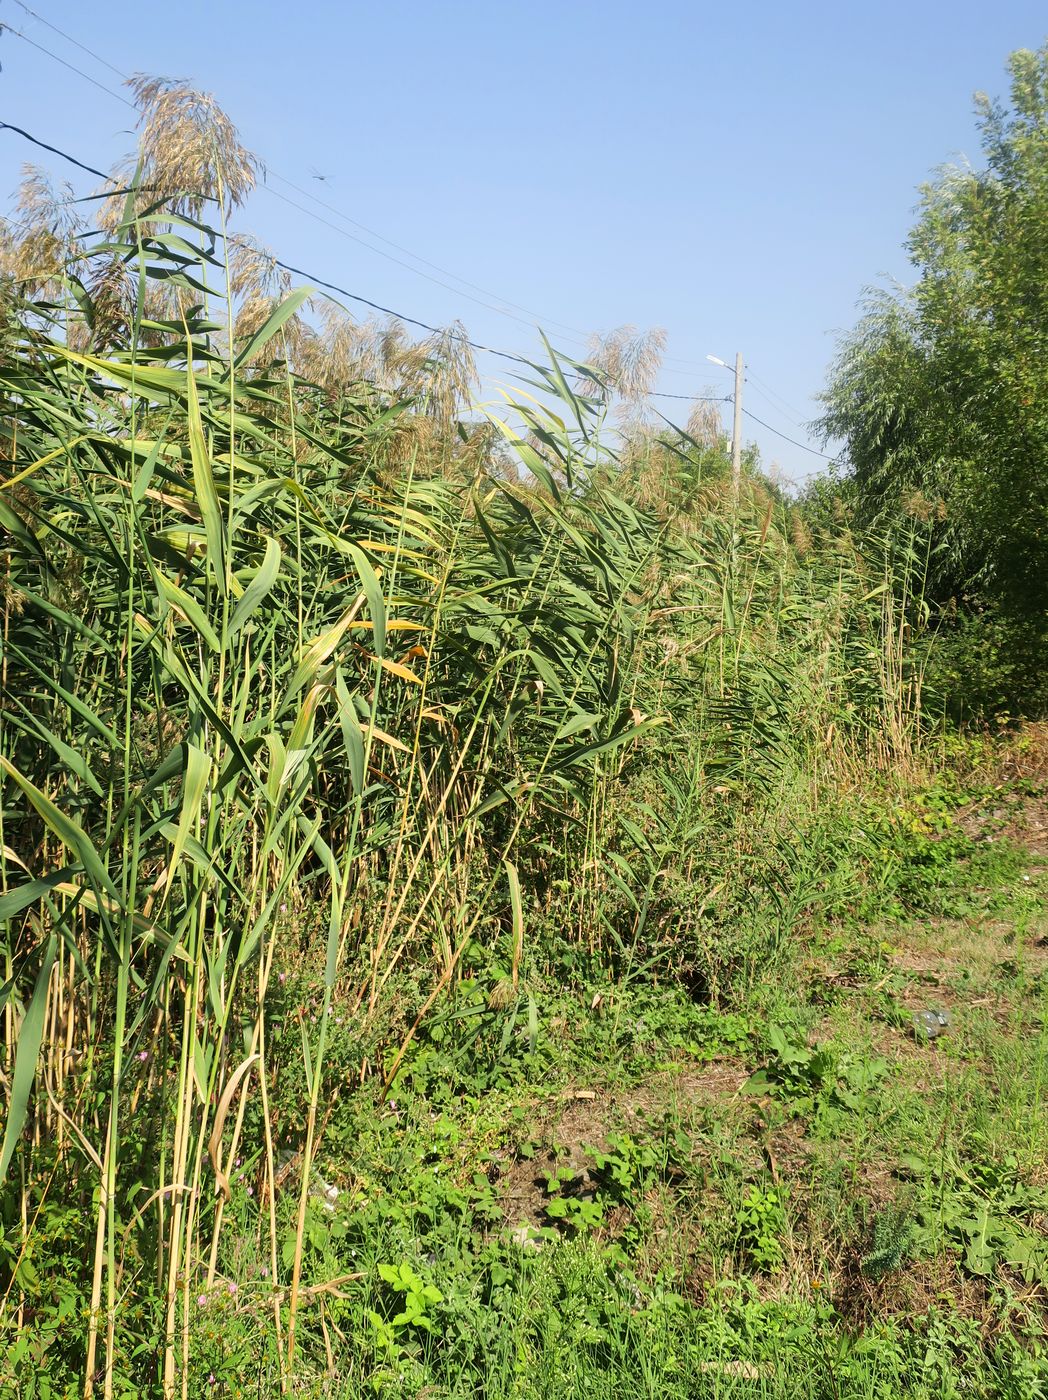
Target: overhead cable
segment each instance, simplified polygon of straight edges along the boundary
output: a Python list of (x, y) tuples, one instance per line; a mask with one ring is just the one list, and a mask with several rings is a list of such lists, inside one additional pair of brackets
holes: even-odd
[[(377, 232), (278, 172), (263, 160), (262, 165), (265, 177), (262, 187), (297, 208), (300, 212), (411, 272), (460, 295), (467, 295), (443, 282), (377, 248), (280, 194), (268, 184), (268, 179), (274, 179), (294, 190), (308, 200), (381, 242), (466, 287), (502, 304), (498, 306), (471, 296), (467, 298), (489, 310), (529, 325), (538, 324), (554, 327), (578, 339), (579, 344), (588, 344), (589, 334), (581, 329), (539, 314), (513, 301), (470, 281)], [(125, 81), (129, 77), (109, 61), (21, 0), (15, 0), (22, 10)], [(19, 30), (5, 26), (15, 35), (132, 108), (137, 105), (131, 100), (96, 80)], [(665, 360), (690, 367), (686, 370), (664, 362), (664, 372), (684, 376), (701, 366), (682, 357), (666, 356)], [(506, 306), (524, 313), (524, 318), (513, 314)]]

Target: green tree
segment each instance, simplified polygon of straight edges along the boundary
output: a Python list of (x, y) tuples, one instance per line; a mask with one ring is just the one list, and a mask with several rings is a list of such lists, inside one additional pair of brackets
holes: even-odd
[(1010, 57), (1011, 97), (1007, 105), (976, 95), (985, 167), (945, 167), (923, 188), (919, 216), (907, 246), (918, 275), (913, 286), (872, 294), (857, 327), (843, 340), (824, 396), (823, 432), (846, 441), (857, 510), (866, 523), (887, 523), (909, 512), (932, 522), (935, 544), (930, 581), (933, 601), (975, 609), (988, 606), (1029, 645), (1048, 631), (1048, 187), (1048, 43), (1038, 51), (1019, 50)]

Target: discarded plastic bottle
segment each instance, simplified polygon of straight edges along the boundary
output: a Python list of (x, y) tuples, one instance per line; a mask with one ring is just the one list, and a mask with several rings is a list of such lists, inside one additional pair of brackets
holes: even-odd
[(914, 1014), (913, 1019), (915, 1033), (918, 1039), (933, 1040), (937, 1038), (947, 1030), (950, 1024), (949, 1014), (945, 1010), (939, 1009), (926, 1009)]

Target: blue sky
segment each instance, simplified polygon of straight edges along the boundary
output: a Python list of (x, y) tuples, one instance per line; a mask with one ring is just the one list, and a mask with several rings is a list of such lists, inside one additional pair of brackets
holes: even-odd
[[(852, 324), (864, 286), (911, 274), (903, 245), (921, 181), (943, 161), (980, 155), (971, 97), (977, 87), (1004, 97), (1008, 52), (1044, 43), (1048, 29), (1044, 1), (861, 4), (586, 0), (521, 4), (410, 0), (363, 3), (185, 0), (175, 9), (112, 0), (99, 12), (76, 0), (33, 0), (31, 8), (113, 66), (78, 49), (13, 0), (2, 0), (0, 19), (118, 93), (120, 71), (184, 77), (216, 95), (275, 177), (253, 196), (240, 221), (284, 259), (435, 325), (460, 316), (475, 339), (513, 351), (535, 351), (534, 319), (504, 302), (534, 311), (568, 353), (582, 353), (579, 341), (553, 321), (584, 332), (624, 324), (665, 327), (670, 337), (659, 388), (672, 393), (729, 392), (731, 378), (704, 357), (747, 357), (745, 405), (781, 432), (814, 444), (805, 431), (839, 332)], [(8, 32), (0, 36), (0, 117), (102, 169), (130, 148), (133, 114), (121, 102)], [(788, 479), (801, 480), (821, 463), (749, 418), (745, 434)], [(0, 195), (6, 200), (32, 150), (10, 132), (0, 132)], [(92, 181), (46, 156), (41, 161), (86, 194)], [(438, 272), (359, 228), (360, 224), (447, 271)], [(312, 205), (275, 176), (292, 181), (340, 212)], [(295, 199), (328, 225), (283, 202), (273, 190)], [(482, 357), (481, 368), (502, 380), (498, 362)]]

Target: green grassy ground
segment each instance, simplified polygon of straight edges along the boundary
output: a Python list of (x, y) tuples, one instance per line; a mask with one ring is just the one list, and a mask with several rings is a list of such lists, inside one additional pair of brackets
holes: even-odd
[[(432, 1028), (383, 1104), (369, 1091), (337, 1093), (328, 1106), (308, 1231), (302, 1350), (327, 1361), (295, 1394), (453, 1396), (1037, 1397), (1048, 1393), (1045, 1302), (1048, 1279), (1048, 1034), (1043, 1013), (1048, 964), (1043, 802), (1029, 784), (955, 801), (952, 829), (964, 834), (934, 868), (937, 913), (918, 920), (888, 914), (877, 923), (819, 917), (774, 980), (755, 979), (747, 1004), (717, 1009), (692, 1004), (678, 986), (643, 981), (533, 985), (530, 1017), (449, 1016)], [(276, 1394), (267, 1263), (256, 1254), (256, 1163), (245, 1155), (231, 1203), (239, 1214), (214, 1288), (198, 1296), (192, 1369), (205, 1394)], [(950, 1026), (932, 1042), (914, 1032), (914, 1013), (944, 1010)], [(277, 1199), (291, 1242), (293, 1200)]]

